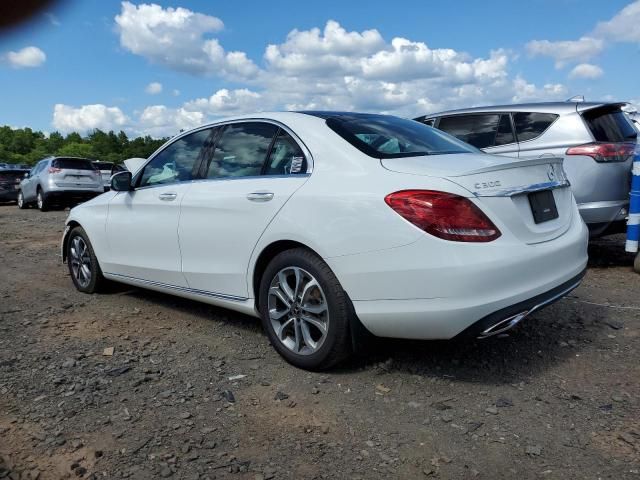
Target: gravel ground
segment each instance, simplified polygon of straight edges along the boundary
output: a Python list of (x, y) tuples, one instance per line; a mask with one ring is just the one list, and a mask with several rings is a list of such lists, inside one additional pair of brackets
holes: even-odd
[(631, 258), (623, 253), (623, 236), (612, 237), (592, 243), (590, 268), (583, 284), (571, 296), (534, 315), (506, 337), (473, 343), (384, 341), (372, 347), (368, 353), (334, 371), (319, 374), (300, 371), (286, 364), (271, 348), (256, 319), (190, 301), (123, 286), (114, 286), (108, 294), (86, 295), (76, 292), (58, 255), (58, 245), (66, 212), (19, 211), (15, 206), (0, 206), (0, 478), (23, 479), (98, 478), (260, 479), (527, 478), (563, 479), (640, 478), (640, 340), (640, 277), (631, 271)]

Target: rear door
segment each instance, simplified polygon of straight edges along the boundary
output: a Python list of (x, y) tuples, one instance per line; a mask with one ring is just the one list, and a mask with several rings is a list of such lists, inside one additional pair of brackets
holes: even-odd
[(480, 113), (478, 114), (465, 114), (441, 117), (437, 124), (438, 128), (472, 145), (489, 153), (510, 156), (518, 156), (518, 146), (514, 133), (510, 113)]
[(269, 223), (290, 197), (308, 179), (307, 168), (310, 158), (293, 134), (271, 123), (254, 121), (227, 124), (216, 143), (214, 154), (203, 163), (201, 174), (206, 180), (195, 182), (184, 198), (178, 231), (182, 256), (183, 272), (190, 288), (216, 294), (242, 298), (248, 298), (247, 271), (250, 256), (257, 242)]

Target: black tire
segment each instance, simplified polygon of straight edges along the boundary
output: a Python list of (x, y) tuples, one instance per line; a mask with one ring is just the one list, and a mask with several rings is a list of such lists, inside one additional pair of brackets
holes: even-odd
[[(352, 353), (350, 326), (353, 313), (349, 299), (336, 277), (327, 264), (317, 255), (309, 250), (302, 248), (297, 248), (280, 253), (274, 257), (268, 265), (260, 281), (259, 294), (259, 308), (263, 326), (273, 346), (282, 357), (294, 366), (309, 370), (325, 370), (348, 358)], [(277, 336), (269, 316), (269, 306), (268, 301), (269, 289), (272, 282), (280, 271), (292, 267), (300, 268), (312, 275), (320, 286), (324, 294), (329, 316), (328, 325), (324, 339), (317, 351), (304, 355), (296, 353), (287, 347)]]
[(25, 209), (29, 207), (24, 199), (24, 197), (23, 192), (21, 190), (18, 192), (17, 205), (19, 209)]
[(38, 187), (36, 198), (36, 203), (38, 207), (41, 212), (45, 212), (49, 210), (50, 208), (50, 203), (48, 199), (46, 194), (39, 188)]
[[(76, 226), (69, 234), (66, 250), (67, 263), (70, 275), (75, 286), (79, 291), (90, 294), (100, 292), (105, 282), (99, 263), (87, 234), (81, 226)], [(74, 270), (74, 255), (73, 250), (76, 245), (74, 241), (76, 237), (80, 238), (86, 247), (86, 257), (83, 255), (86, 259), (90, 268), (90, 277), (87, 283), (86, 278), (81, 274), (78, 276)]]

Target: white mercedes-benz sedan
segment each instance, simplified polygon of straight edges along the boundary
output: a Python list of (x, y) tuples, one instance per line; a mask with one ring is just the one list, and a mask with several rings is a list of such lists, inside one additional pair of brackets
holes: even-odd
[(111, 178), (111, 190), (71, 210), (62, 239), (62, 254), (77, 290), (96, 293), (107, 279), (193, 299), (260, 317), (272, 345), (288, 362), (306, 369), (326, 369), (349, 356), (359, 335), (419, 339), (449, 339), (458, 335), (483, 338), (507, 331), (529, 314), (561, 297), (580, 284), (587, 262), (587, 230), (579, 214), (559, 158), (524, 160), (489, 155), (425, 124), (386, 115), (311, 111), (256, 114), (228, 119), (191, 130), (171, 139), (146, 161), (136, 159), (128, 164), (134, 171), (119, 172)]

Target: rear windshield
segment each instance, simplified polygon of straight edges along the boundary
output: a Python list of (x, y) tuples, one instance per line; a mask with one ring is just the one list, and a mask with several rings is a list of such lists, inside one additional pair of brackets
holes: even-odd
[(597, 108), (586, 112), (582, 115), (588, 126), (596, 141), (607, 142), (615, 142), (634, 141), (637, 137), (637, 132), (633, 127), (623, 112), (617, 107), (606, 107), (602, 108)]
[(52, 167), (56, 168), (65, 169), (91, 170), (94, 170), (95, 168), (90, 160), (83, 159), (67, 158), (60, 158), (53, 160)]
[(479, 150), (443, 132), (415, 121), (386, 115), (365, 115), (351, 116), (343, 115), (327, 118), (327, 125), (338, 134), (365, 154), (375, 158), (393, 158), (413, 156), (466, 153), (481, 153)]
[(115, 165), (109, 162), (93, 162), (94, 165), (100, 170), (111, 170), (113, 167)]

